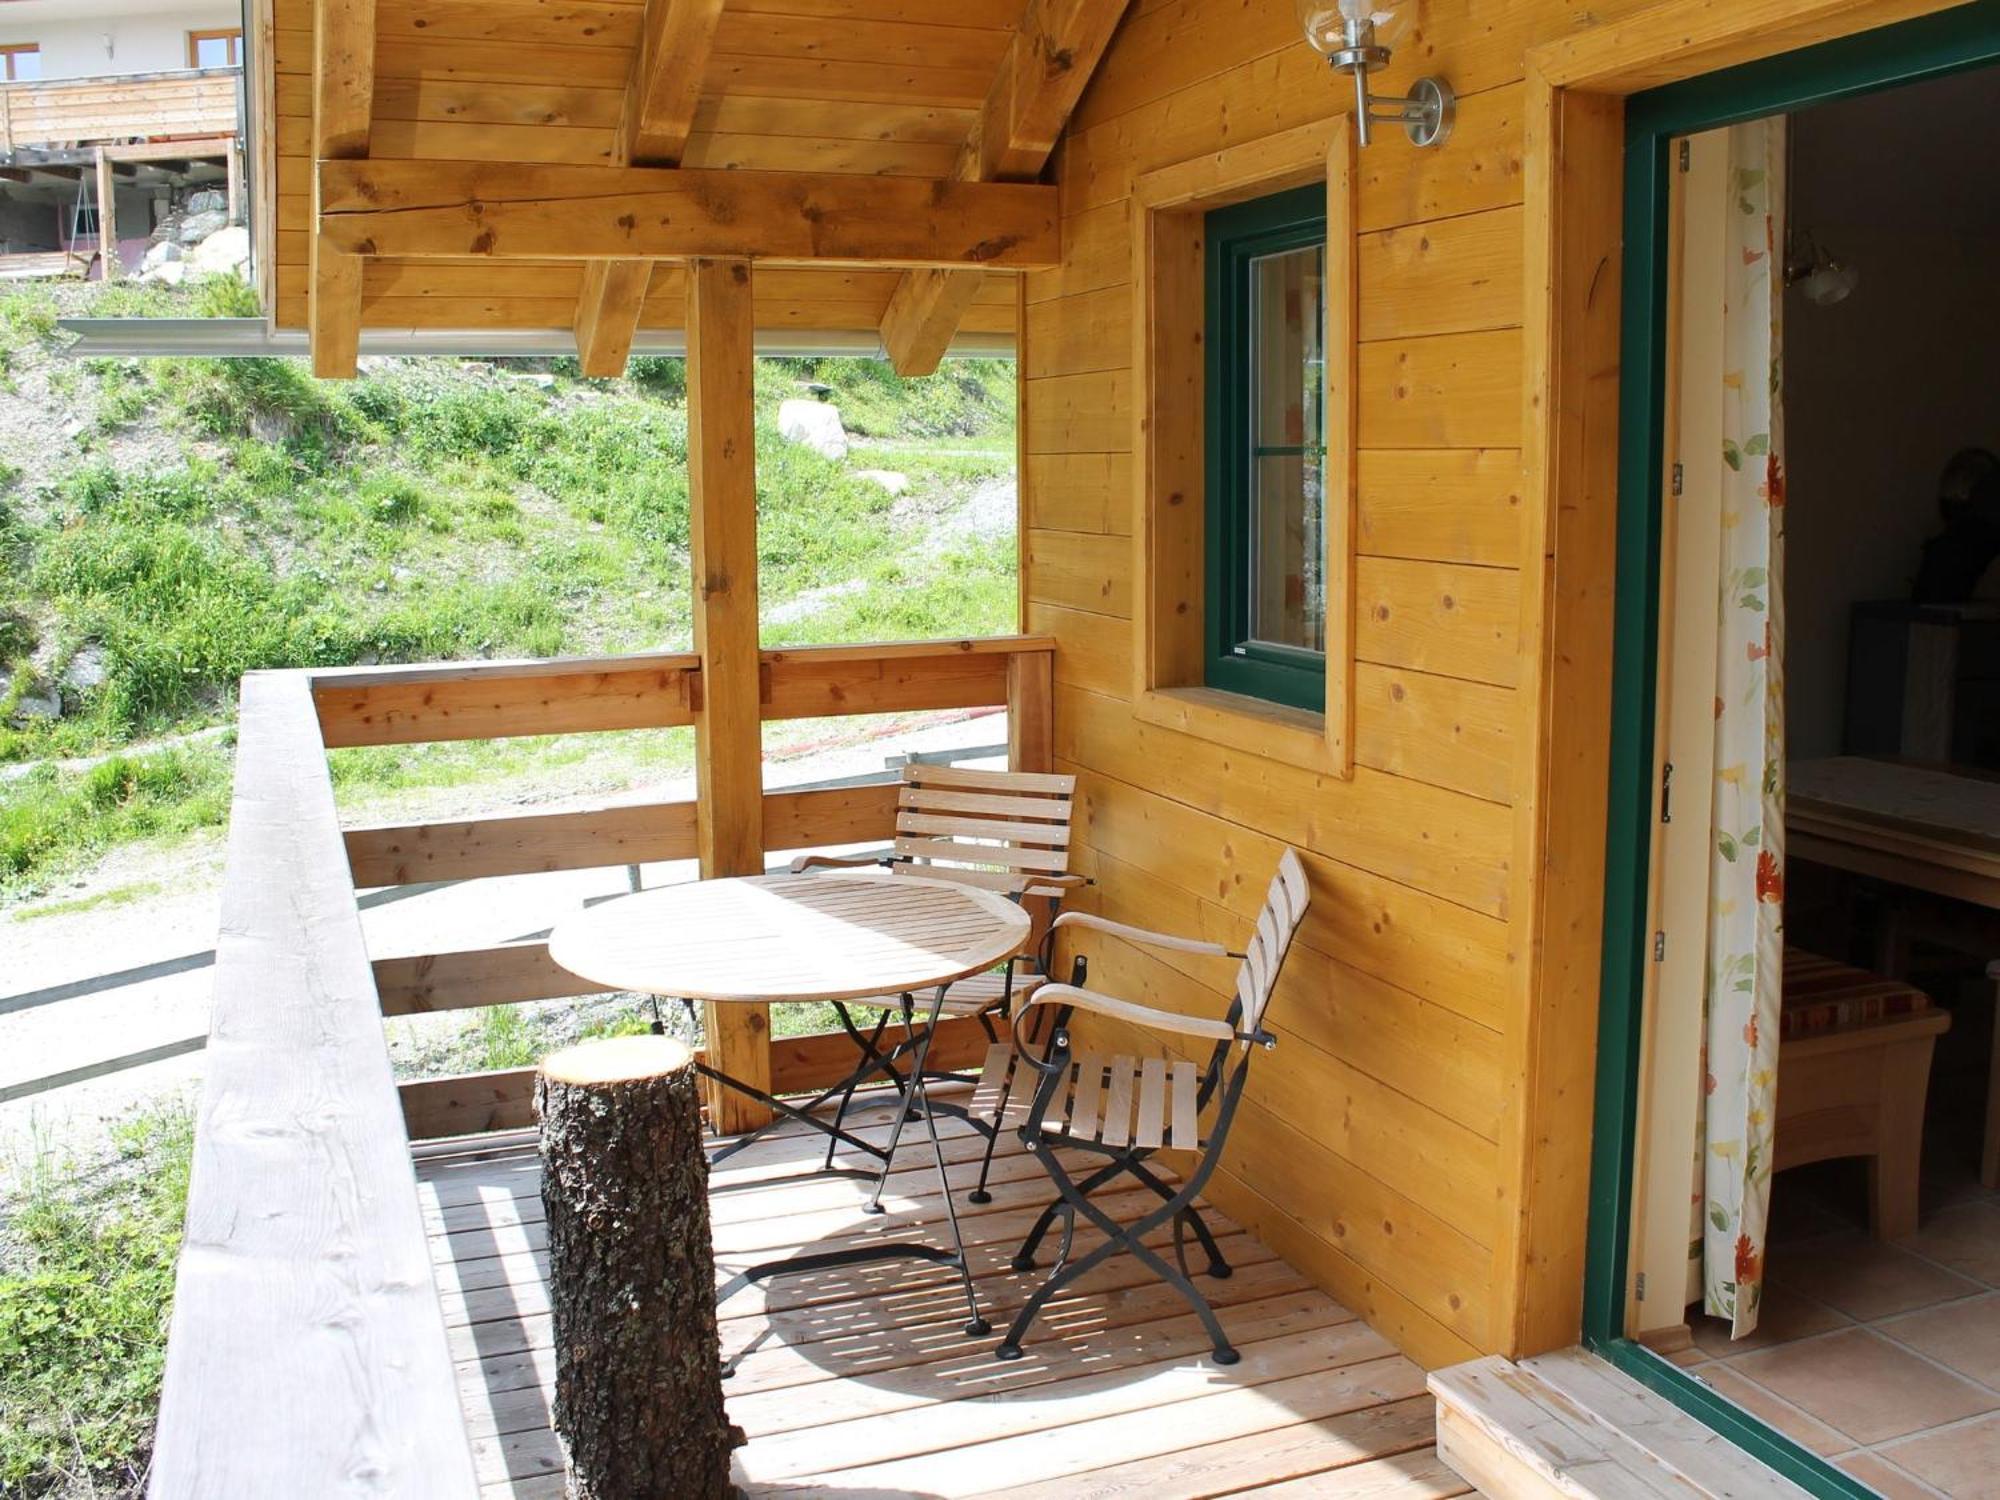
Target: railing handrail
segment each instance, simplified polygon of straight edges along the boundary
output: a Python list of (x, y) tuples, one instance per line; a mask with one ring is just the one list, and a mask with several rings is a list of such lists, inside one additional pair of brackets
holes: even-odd
[(240, 64), (214, 67), (188, 68), (116, 74), (88, 75), (49, 79), (13, 80), (0, 83), (0, 89), (17, 94), (61, 91), (65, 89), (100, 87), (109, 85), (126, 86), (134, 84), (192, 82), (208, 79), (234, 78), (242, 72)]
[(478, 1491), (376, 992), (305, 672), (275, 672), (245, 678), (208, 1052), (149, 1493), (155, 1497), (370, 1494), (472, 1498)]

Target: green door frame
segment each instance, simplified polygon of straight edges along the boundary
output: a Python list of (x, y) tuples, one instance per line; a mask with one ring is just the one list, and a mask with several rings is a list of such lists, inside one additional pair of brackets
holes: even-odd
[(1654, 824), (1653, 752), (1660, 565), (1667, 287), (1665, 268), (1670, 151), (1676, 138), (1734, 123), (2000, 62), (2000, 0), (1978, 0), (1954, 9), (1633, 95), (1627, 100), (1618, 500), (1611, 750), (1598, 1051), (1583, 1332), (1585, 1345), (1815, 1495), (1864, 1499), (1874, 1492), (1716, 1393), (1712, 1388), (1623, 1334), (1641, 1051), (1650, 847)]

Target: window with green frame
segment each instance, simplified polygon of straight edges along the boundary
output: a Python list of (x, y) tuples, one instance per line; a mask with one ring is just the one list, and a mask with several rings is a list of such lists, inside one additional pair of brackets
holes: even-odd
[(1317, 712), (1325, 709), (1327, 586), (1324, 526), (1326, 190), (1314, 185), (1210, 211), (1206, 216), (1207, 685)]

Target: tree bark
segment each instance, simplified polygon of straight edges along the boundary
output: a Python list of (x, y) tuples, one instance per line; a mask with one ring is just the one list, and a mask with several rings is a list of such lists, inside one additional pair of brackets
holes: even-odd
[(556, 1364), (554, 1424), (568, 1458), (567, 1495), (579, 1500), (702, 1500), (731, 1495), (730, 1455), (734, 1440), (722, 1399), (713, 1260), (698, 1082), (688, 1048), (663, 1036), (638, 1036), (584, 1044), (547, 1057), (536, 1077)]

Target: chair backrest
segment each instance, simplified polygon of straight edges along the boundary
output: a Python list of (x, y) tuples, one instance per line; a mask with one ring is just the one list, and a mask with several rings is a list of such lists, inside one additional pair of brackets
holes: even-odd
[(903, 861), (896, 868), (921, 876), (953, 880), (1022, 897), (1060, 897), (1062, 889), (1037, 878), (1067, 872), (1070, 855), (1074, 776), (976, 770), (920, 764), (906, 765), (899, 799), (894, 853)]
[(1242, 1007), (1241, 1028), (1244, 1032), (1256, 1032), (1277, 980), (1282, 963), (1309, 904), (1310, 892), (1303, 864), (1296, 852), (1288, 848), (1283, 853), (1246, 951), (1237, 984), (1237, 995)]

